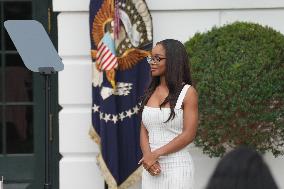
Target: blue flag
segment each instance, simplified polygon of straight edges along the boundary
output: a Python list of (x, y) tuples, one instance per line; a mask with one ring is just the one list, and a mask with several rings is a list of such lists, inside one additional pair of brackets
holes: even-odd
[(92, 121), (93, 127), (90, 133), (92, 137), (100, 146), (100, 152), (96, 159), (106, 182), (110, 188), (126, 188), (140, 179), (141, 167), (139, 167), (138, 162), (142, 157), (139, 143), (141, 118), (138, 116), (139, 104), (139, 100), (148, 84), (150, 77), (149, 66), (146, 62), (145, 57), (149, 55), (149, 51), (152, 47), (152, 20), (146, 4), (144, 0), (127, 1), (123, 0), (91, 0), (90, 5), (90, 25), (91, 51), (93, 64), (92, 93), (93, 102), (92, 115)]

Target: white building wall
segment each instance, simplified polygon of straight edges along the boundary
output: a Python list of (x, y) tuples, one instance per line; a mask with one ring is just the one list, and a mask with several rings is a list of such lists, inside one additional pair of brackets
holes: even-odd
[[(89, 0), (53, 0), (53, 6), (55, 11), (59, 11), (58, 22), (58, 27), (59, 53), (62, 58), (65, 65), (65, 70), (59, 73), (59, 103), (63, 108), (59, 115), (59, 120), (60, 152), (63, 157), (60, 163), (60, 189), (80, 188), (89, 189), (104, 189), (104, 182), (96, 163), (95, 157), (98, 152), (98, 148), (94, 142), (88, 137), (88, 131), (91, 126), (91, 66), (88, 10)], [(154, 42), (167, 38), (174, 38), (184, 42), (191, 37), (197, 32), (202, 32), (208, 30), (214, 25), (218, 26), (235, 21), (250, 21), (271, 26), (284, 34), (284, 27), (283, 23), (284, 13), (284, 0), (203, 0), (147, 0), (152, 15), (154, 28)], [(196, 189), (204, 188), (216, 164), (218, 159), (211, 159), (202, 154), (201, 150), (192, 146), (192, 154), (194, 159), (196, 172), (195, 176), (196, 180)], [(284, 188), (284, 158), (279, 158), (275, 159), (271, 154), (267, 154), (265, 157), (280, 188)], [(134, 188), (140, 189), (139, 182)]]

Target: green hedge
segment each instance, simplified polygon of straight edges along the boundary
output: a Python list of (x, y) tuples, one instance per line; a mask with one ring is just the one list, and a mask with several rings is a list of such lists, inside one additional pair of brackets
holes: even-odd
[(191, 73), (199, 95), (199, 126), (197, 136), (195, 141), (196, 145), (202, 148), (204, 152), (212, 156), (221, 156), (228, 150), (243, 144), (251, 146), (261, 152), (271, 151), (275, 156), (284, 154), (284, 42), (284, 36), (280, 33), (268, 27), (264, 27), (258, 24), (241, 22), (237, 22), (218, 28), (215, 27), (211, 30), (205, 33), (198, 33), (188, 41), (185, 44), (190, 57)]

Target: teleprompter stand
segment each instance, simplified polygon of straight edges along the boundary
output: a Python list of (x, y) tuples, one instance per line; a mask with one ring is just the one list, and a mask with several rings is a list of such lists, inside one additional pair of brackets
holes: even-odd
[(45, 178), (44, 189), (52, 189), (51, 164), (52, 151), (51, 148), (53, 139), (52, 138), (52, 125), (51, 102), (51, 75), (63, 70), (64, 66), (61, 59), (58, 54), (51, 41), (43, 26), (38, 22), (34, 20), (9, 20), (4, 22), (4, 25), (16, 48), (20, 55), (26, 67), (30, 70), (34, 72), (40, 72), (45, 80)]

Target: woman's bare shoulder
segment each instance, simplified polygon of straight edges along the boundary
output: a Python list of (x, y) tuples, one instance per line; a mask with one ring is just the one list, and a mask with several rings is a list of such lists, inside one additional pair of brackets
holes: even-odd
[(185, 97), (183, 102), (186, 104), (191, 103), (197, 103), (198, 99), (198, 94), (196, 89), (192, 86), (190, 86), (186, 93)]

